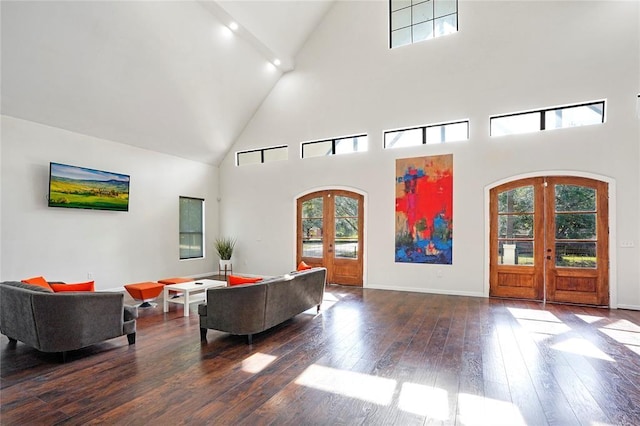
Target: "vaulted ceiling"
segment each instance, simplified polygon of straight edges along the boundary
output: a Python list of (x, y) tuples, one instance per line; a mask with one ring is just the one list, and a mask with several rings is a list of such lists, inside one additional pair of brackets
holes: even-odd
[[(1, 110), (3, 114), (109, 140), (212, 164), (219, 163), (283, 73), (294, 70), (296, 54), (332, 5), (334, 0), (279, 1), (8, 1), (1, 1)], [(230, 31), (233, 21), (239, 26)]]

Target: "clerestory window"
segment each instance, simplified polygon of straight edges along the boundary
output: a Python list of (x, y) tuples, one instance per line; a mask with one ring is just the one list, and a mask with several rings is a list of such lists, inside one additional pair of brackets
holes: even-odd
[(363, 152), (368, 150), (368, 138), (366, 134), (351, 136), (331, 139), (309, 142), (303, 142), (301, 146), (302, 150), (301, 154), (302, 158), (347, 154), (350, 153)]
[(390, 14), (390, 47), (394, 48), (453, 33), (458, 31), (458, 0), (389, 0)]
[(283, 146), (279, 146), (256, 149), (255, 150), (241, 151), (236, 153), (236, 166), (242, 166), (252, 164), (260, 164), (275, 161), (288, 160), (288, 147), (284, 144)]
[(605, 100), (588, 103), (569, 105), (538, 110), (514, 113), (495, 116), (490, 117), (490, 132), (491, 136), (499, 136), (540, 131), (563, 128), (583, 126), (597, 124), (601, 124), (605, 122)]
[(384, 134), (384, 149), (394, 148), (398, 148), (428, 144), (437, 144), (465, 140), (469, 140), (469, 120), (460, 121), (422, 126), (418, 127), (385, 131)]

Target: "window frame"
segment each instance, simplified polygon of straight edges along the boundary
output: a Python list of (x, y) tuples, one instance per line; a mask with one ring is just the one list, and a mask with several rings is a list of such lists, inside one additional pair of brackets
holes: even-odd
[[(531, 133), (542, 131), (564, 129), (575, 127), (580, 127), (597, 124), (604, 124), (606, 121), (606, 99), (593, 101), (550, 107), (517, 112), (515, 113), (502, 114), (490, 116), (489, 125), (489, 137), (497, 137), (514, 135), (518, 134)], [(602, 111), (600, 123), (582, 124), (575, 126), (569, 126), (546, 128), (546, 113), (560, 110), (591, 106), (602, 105)], [(540, 114), (539, 119), (539, 128), (529, 131), (508, 133), (497, 135), (494, 134), (493, 124), (494, 120), (498, 119), (521, 116), (531, 114)]]
[[(236, 167), (252, 165), (253, 164), (263, 164), (268, 162), (279, 161), (277, 160), (273, 160), (265, 161), (265, 151), (276, 150), (284, 149), (287, 153), (287, 160), (288, 158), (288, 145), (276, 145), (278, 146), (273, 146), (255, 149), (250, 150), (238, 151), (236, 153)], [(261, 162), (257, 163), (240, 164), (240, 155), (245, 154), (255, 153), (256, 152), (260, 152)]]
[[(205, 208), (205, 199), (201, 198), (184, 196), (179, 196), (179, 214), (178, 223), (179, 239), (178, 237), (179, 260), (201, 259), (205, 258)], [(202, 231), (198, 232), (183, 230), (182, 227), (182, 213), (183, 215), (182, 202), (182, 200), (200, 201), (201, 211), (200, 227)], [(182, 235), (200, 235), (201, 250), (199, 254), (200, 255), (183, 257), (181, 246)], [(193, 250), (190, 245), (190, 252)]]
[[(366, 151), (356, 151), (337, 153), (336, 150), (337, 142), (348, 139), (359, 138), (367, 138), (367, 150), (368, 152), (368, 134), (362, 133), (363, 134), (358, 134), (325, 139), (303, 142), (301, 142), (300, 147), (300, 158), (304, 159), (320, 157), (327, 157), (331, 156), (340, 155), (353, 154)], [(328, 141), (331, 145), (331, 149), (330, 153), (323, 155), (317, 155), (305, 156), (305, 146), (308, 146), (316, 144), (327, 143)]]
[[(387, 130), (383, 131), (383, 149), (395, 149), (415, 147), (425, 145), (437, 145), (458, 142), (469, 140), (470, 132), (470, 119), (463, 119), (461, 120), (457, 120), (432, 124)], [(436, 143), (428, 142), (427, 137), (427, 129), (439, 127), (446, 133), (446, 126), (458, 124), (463, 124), (465, 122), (467, 126), (466, 131), (466, 139), (459, 139), (447, 141), (446, 139)], [(421, 130), (421, 134), (422, 140), (420, 145), (412, 145), (405, 147), (401, 146), (397, 147), (392, 146), (387, 148), (386, 135), (388, 134), (407, 131), (411, 131), (414, 130)]]

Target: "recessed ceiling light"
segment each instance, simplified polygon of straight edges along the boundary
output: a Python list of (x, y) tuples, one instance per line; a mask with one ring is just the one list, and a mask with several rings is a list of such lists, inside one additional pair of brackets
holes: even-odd
[(221, 26), (221, 33), (224, 37), (224, 38), (228, 39), (234, 36), (232, 35), (234, 34), (229, 27), (225, 26)]
[(275, 59), (273, 63), (274, 63), (275, 66), (277, 66), (281, 65), (281, 61), (279, 59)]
[(239, 27), (237, 23), (236, 22), (232, 22), (229, 24), (229, 28), (234, 31), (236, 31)]

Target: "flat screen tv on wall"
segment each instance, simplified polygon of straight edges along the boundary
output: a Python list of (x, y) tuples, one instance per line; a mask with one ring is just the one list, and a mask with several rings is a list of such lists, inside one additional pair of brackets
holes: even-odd
[(128, 211), (130, 176), (122, 174), (50, 162), (48, 207), (55, 207), (89, 209), (117, 211)]

